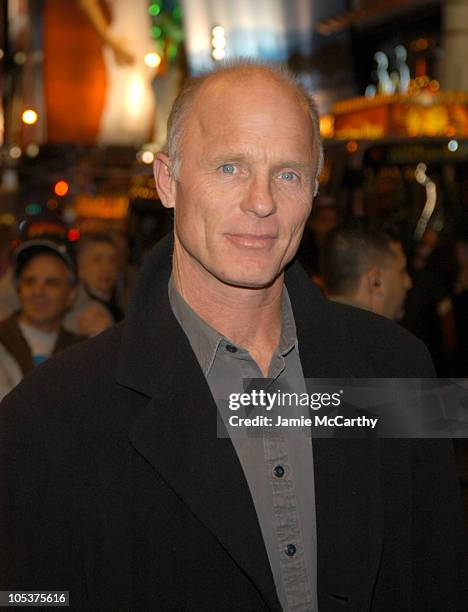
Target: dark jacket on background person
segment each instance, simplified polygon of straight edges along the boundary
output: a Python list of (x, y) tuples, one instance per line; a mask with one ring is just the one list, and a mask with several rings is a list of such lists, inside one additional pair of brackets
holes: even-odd
[[(0, 322), (0, 342), (5, 348), (14, 358), (18, 364), (24, 376), (34, 369), (34, 365), (31, 350), (18, 325), (18, 313), (15, 313), (6, 319)], [(69, 347), (83, 339), (82, 337), (66, 330), (62, 327), (60, 327), (55, 345), (52, 354), (54, 355)]]
[[(15, 313), (0, 323), (0, 401), (21, 381), (23, 377), (34, 369), (33, 355), (31, 349), (18, 324), (18, 313)], [(61, 327), (58, 334), (52, 354), (56, 354), (68, 347), (83, 339), (83, 338), (72, 333)]]
[[(4, 569), (0, 586), (1, 590), (69, 590), (72, 610), (130, 610), (254, 612), (280, 609), (268, 558), (248, 485), (230, 439), (217, 439), (217, 407), (190, 344), (171, 311), (167, 287), (171, 269), (171, 241), (165, 238), (146, 259), (126, 321), (49, 361), (5, 399), (0, 412), (2, 465), (3, 517), (0, 526), (7, 529), (0, 547)], [(444, 440), (313, 439), (317, 525), (318, 602), (320, 611), (454, 611), (467, 609), (463, 525), (451, 443)], [(286, 282), (293, 309), (304, 377), (420, 377), (433, 376), (433, 367), (423, 345), (391, 322), (367, 312), (325, 300), (296, 263), (287, 271)]]

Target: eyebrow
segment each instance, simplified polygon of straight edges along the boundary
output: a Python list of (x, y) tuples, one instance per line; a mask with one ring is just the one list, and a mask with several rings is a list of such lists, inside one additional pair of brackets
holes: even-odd
[(285, 160), (280, 163), (275, 165), (275, 168), (279, 169), (287, 167), (298, 170), (305, 174), (310, 174), (311, 170), (310, 166), (308, 164), (300, 162), (289, 160)]

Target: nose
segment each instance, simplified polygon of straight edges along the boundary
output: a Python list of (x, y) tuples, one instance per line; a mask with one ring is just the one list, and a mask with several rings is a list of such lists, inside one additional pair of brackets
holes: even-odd
[(32, 294), (35, 296), (39, 296), (43, 294), (45, 286), (44, 283), (38, 282), (36, 282), (32, 288)]
[(276, 203), (271, 190), (271, 185), (268, 177), (255, 176), (250, 183), (246, 196), (241, 207), (244, 212), (251, 213), (258, 217), (267, 217), (276, 212)]

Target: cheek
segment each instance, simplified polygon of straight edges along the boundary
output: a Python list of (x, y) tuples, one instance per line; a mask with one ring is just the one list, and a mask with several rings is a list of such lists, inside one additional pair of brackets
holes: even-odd
[(297, 202), (289, 202), (284, 215), (282, 222), (285, 228), (288, 228), (291, 235), (294, 236), (298, 235), (301, 236), (303, 229), (310, 214), (311, 209), (311, 205), (306, 202), (295, 201)]
[(397, 277), (392, 277), (388, 285), (388, 289), (387, 293), (389, 298), (397, 301), (401, 298), (402, 293), (404, 292), (404, 288), (401, 280)]
[[(229, 212), (235, 208), (232, 202), (232, 198), (228, 198), (218, 190), (211, 188), (201, 188), (199, 187), (192, 190), (188, 198), (184, 194), (179, 197), (175, 210), (175, 225), (179, 235), (184, 235), (186, 239), (196, 236), (206, 235), (208, 240), (212, 234), (215, 227), (220, 225), (228, 218)], [(229, 202), (229, 206), (225, 205)]]
[(32, 290), (29, 288), (18, 288), (18, 295), (20, 298), (21, 299), (25, 300), (29, 299), (32, 293)]
[(51, 297), (55, 305), (62, 305), (60, 306), (67, 304), (68, 298), (68, 292), (61, 289), (53, 294)]

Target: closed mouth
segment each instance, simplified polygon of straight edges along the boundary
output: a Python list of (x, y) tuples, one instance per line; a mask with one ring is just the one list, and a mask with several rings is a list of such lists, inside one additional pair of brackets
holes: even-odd
[(230, 233), (225, 235), (230, 241), (237, 246), (245, 248), (260, 249), (270, 247), (277, 238), (277, 236), (269, 234), (232, 234)]

